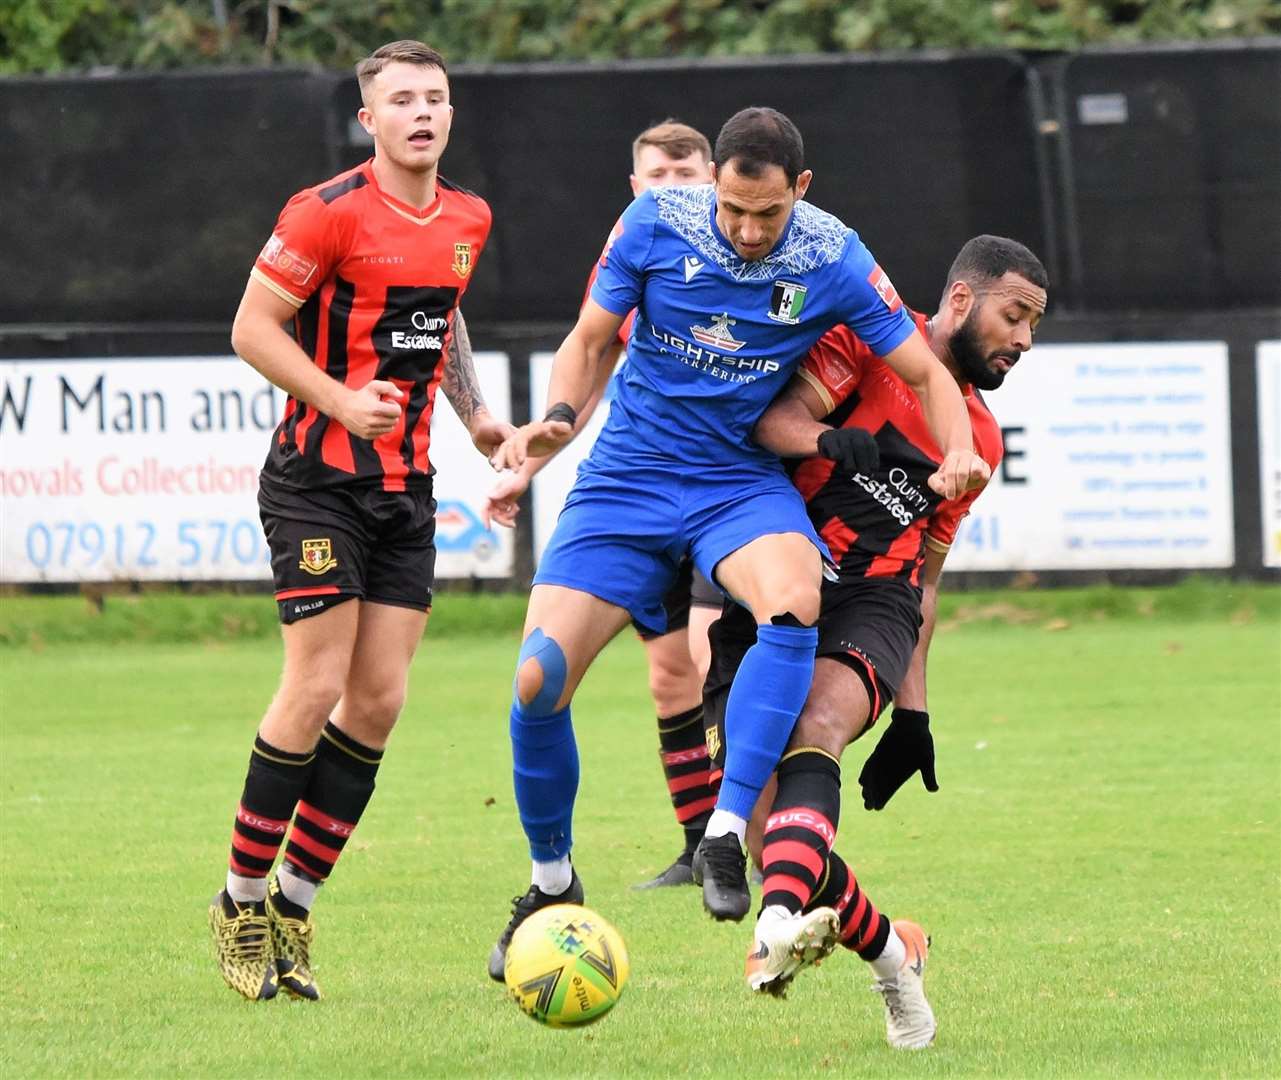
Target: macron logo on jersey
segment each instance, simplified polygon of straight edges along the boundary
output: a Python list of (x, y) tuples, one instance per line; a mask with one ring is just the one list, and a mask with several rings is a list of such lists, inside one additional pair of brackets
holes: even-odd
[(898, 311), (902, 306), (902, 302), (886, 272), (878, 265), (874, 265), (867, 279), (891, 312)]
[(685, 281), (687, 284), (706, 264), (695, 257), (686, 255), (683, 260)]

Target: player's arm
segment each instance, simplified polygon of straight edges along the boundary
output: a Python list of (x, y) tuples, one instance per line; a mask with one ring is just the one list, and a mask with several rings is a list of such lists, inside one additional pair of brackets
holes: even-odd
[(441, 387), (459, 419), (464, 423), (475, 446), (482, 453), (488, 456), (515, 430), (512, 425), (495, 419), (486, 407), (476, 374), (468, 330), (461, 310), (456, 310), (448, 349), (448, 356), (441, 382)]
[(767, 408), (757, 423), (753, 435), (755, 442), (781, 457), (806, 457), (818, 453), (817, 442), (823, 432), (832, 429), (820, 420), (829, 412), (817, 391), (807, 381), (795, 375), (780, 394)]
[(834, 428), (821, 421), (831, 410), (814, 386), (804, 377), (796, 375), (763, 414), (754, 431), (753, 438), (761, 446), (782, 457), (805, 457), (818, 455), (831, 459), (848, 472), (868, 474), (875, 471), (879, 463), (879, 455), (873, 435), (860, 427)]
[(924, 417), (934, 440), (944, 453), (943, 462), (929, 480), (930, 487), (946, 499), (953, 499), (974, 488), (983, 486), (991, 476), (989, 466), (974, 450), (968, 412), (956, 381), (934, 354), (919, 332), (914, 332), (882, 358), (904, 381), (920, 400)]
[(924, 712), (928, 711), (926, 691), (926, 662), (936, 620), (939, 583), (947, 551), (936, 550), (927, 539), (922, 573), (921, 625), (917, 644), (905, 677), (895, 700), (897, 708)]
[(934, 748), (926, 705), (925, 678), (926, 661), (936, 619), (938, 585), (946, 552), (930, 546), (927, 540), (922, 575), (922, 624), (917, 644), (906, 675), (896, 697), (890, 723), (858, 776), (866, 810), (881, 810), (904, 783), (919, 769), (926, 791), (937, 792)]
[(284, 328), (284, 324), (296, 315), (296, 306), (251, 276), (233, 322), (231, 340), (234, 351), (271, 382), (295, 398), (331, 417), (358, 438), (372, 439), (393, 430), (400, 421), (402, 392), (390, 381), (374, 380), (357, 389), (349, 388), (318, 368)]
[(556, 353), (553, 363), (548, 394), (548, 411), (543, 419), (523, 425), (490, 457), (495, 470), (519, 468), (529, 456), (551, 456), (569, 442), (573, 435), (578, 415), (587, 405), (607, 363), (611, 343), (616, 339), (627, 312), (615, 314), (589, 298), (584, 304), (577, 322)]
[[(481, 511), (481, 518), (487, 529), (494, 524), (513, 528), (519, 511), (518, 500), (529, 487), (534, 476), (551, 460), (550, 455), (538, 456), (527, 456), (523, 464), (515, 471), (504, 471), (491, 490)], [(597, 378), (590, 397), (576, 418), (573, 434), (574, 438), (584, 429), (602, 399), (623, 348), (622, 340), (615, 339), (598, 367)]]

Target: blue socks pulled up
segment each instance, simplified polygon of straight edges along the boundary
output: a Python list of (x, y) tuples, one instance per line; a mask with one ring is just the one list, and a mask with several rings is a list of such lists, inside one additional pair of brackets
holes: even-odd
[(521, 822), (530, 844), (531, 857), (538, 862), (553, 862), (568, 854), (572, 843), (572, 818), (579, 778), (579, 761), (569, 706), (548, 715), (534, 716), (517, 699), (513, 701), (510, 718), (515, 796)]
[(747, 651), (733, 682), (726, 706), (726, 764), (716, 808), (748, 820), (760, 793), (780, 759), (810, 690), (819, 635), (815, 627), (768, 624), (757, 627), (757, 643)]

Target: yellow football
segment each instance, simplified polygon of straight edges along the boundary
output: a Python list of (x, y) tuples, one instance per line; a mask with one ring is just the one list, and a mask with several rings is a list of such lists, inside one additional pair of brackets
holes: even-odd
[(597, 913), (579, 905), (559, 904), (540, 909), (524, 921), (515, 933), (505, 956), (505, 979), (509, 993), (526, 1014), (553, 1028), (589, 1025), (604, 1016), (618, 1000), (630, 972), (626, 947), (617, 930)]

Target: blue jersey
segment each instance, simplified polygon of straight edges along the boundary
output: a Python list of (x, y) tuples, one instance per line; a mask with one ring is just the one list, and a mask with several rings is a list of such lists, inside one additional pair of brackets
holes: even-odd
[(777, 458), (751, 441), (752, 428), (814, 342), (832, 326), (845, 322), (878, 356), (889, 353), (916, 331), (887, 277), (854, 232), (836, 218), (800, 200), (782, 236), (767, 257), (744, 261), (716, 227), (713, 186), (656, 187), (641, 194), (620, 218), (600, 259), (591, 299), (610, 312), (623, 316), (635, 308), (637, 315), (609, 417), (590, 454), (594, 464), (629, 463), (702, 467), (750, 463), (777, 468)]

